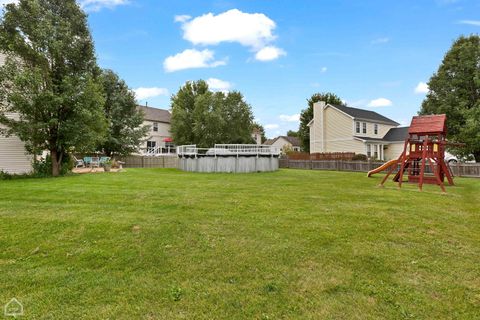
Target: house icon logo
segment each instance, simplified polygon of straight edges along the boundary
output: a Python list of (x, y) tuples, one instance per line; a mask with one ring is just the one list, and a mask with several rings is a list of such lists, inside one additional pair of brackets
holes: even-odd
[(16, 298), (12, 298), (4, 307), (4, 313), (5, 317), (12, 317), (16, 318), (18, 316), (23, 316), (24, 312), (23, 311), (23, 306)]

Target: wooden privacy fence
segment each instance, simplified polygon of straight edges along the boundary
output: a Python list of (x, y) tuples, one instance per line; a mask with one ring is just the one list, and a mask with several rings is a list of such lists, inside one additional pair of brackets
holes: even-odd
[[(303, 169), (322, 170), (350, 171), (359, 172), (367, 172), (376, 168), (385, 163), (383, 162), (372, 161), (366, 162), (362, 161), (322, 160), (302, 160), (280, 159), (279, 167), (282, 168)], [(454, 176), (465, 177), (480, 177), (480, 164), (467, 164), (462, 163), (458, 164), (452, 164), (450, 167)], [(431, 170), (427, 167), (427, 173)]]
[(130, 156), (124, 157), (119, 160), (125, 162), (124, 167), (127, 168), (178, 168), (178, 158), (175, 156), (139, 156), (134, 155)]
[(352, 160), (352, 159), (355, 155), (355, 153), (351, 152), (343, 152), (321, 153), (311, 153), (313, 154), (302, 152), (290, 152), (292, 153), (288, 153), (288, 158), (291, 160)]

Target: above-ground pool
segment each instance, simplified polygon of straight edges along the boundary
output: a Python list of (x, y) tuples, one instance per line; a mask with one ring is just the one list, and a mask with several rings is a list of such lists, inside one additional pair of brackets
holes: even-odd
[(195, 172), (218, 172), (237, 173), (266, 172), (278, 170), (280, 150), (276, 147), (260, 145), (228, 144), (217, 144), (212, 148), (197, 148), (196, 145), (187, 145), (177, 147), (177, 152), (179, 159), (179, 168), (184, 171)]

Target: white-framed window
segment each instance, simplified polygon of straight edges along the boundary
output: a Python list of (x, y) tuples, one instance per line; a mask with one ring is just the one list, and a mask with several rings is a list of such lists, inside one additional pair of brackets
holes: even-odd
[(147, 151), (150, 152), (154, 152), (154, 151), (156, 148), (156, 141), (147, 141)]
[(368, 123), (364, 122), (362, 124), (362, 130), (363, 134), (366, 134), (367, 132), (367, 124)]
[(379, 151), (378, 145), (374, 145), (374, 159), (378, 159), (379, 158), (378, 155), (378, 149)]
[(367, 144), (367, 157), (370, 158), (371, 156), (371, 145), (369, 144)]
[(374, 124), (374, 134), (377, 135), (378, 133), (378, 124)]
[(154, 132), (158, 132), (158, 124), (159, 123), (155, 122), (154, 121), (153, 126), (152, 128)]
[(360, 133), (360, 122), (356, 122), (355, 125), (355, 131), (356, 133)]

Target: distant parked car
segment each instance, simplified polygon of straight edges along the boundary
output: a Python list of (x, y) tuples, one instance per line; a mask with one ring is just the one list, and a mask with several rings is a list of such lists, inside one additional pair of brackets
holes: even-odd
[[(470, 155), (470, 157), (464, 158), (458, 158), (457, 156), (453, 155), (448, 152), (445, 152), (445, 161), (450, 164), (455, 164), (459, 162), (470, 163), (476, 163), (476, 161), (474, 159), (473, 155)], [(474, 160), (468, 160), (468, 158), (472, 159)]]

